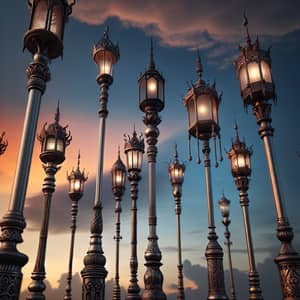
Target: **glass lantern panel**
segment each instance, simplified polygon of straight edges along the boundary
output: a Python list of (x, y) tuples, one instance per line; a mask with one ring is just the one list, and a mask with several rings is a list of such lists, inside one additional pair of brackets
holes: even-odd
[(213, 98), (211, 98), (212, 104), (212, 118), (215, 123), (218, 124), (218, 111), (217, 100)]
[(251, 170), (251, 163), (250, 156), (248, 155), (246, 155), (245, 159), (246, 163), (246, 167), (250, 170)]
[(48, 137), (46, 141), (46, 149), (44, 150), (49, 151), (54, 151), (56, 147), (55, 148), (56, 143), (56, 139), (53, 137)]
[(123, 182), (123, 172), (120, 170), (116, 170), (115, 173), (115, 186), (117, 186), (121, 187)]
[(103, 51), (103, 53), (100, 57), (98, 64), (99, 68), (99, 73), (100, 75), (105, 74), (111, 75), (112, 77), (113, 63), (113, 59), (112, 54), (108, 51)]
[(207, 95), (202, 95), (197, 97), (197, 120), (199, 121), (203, 121), (212, 120), (212, 99)]
[(260, 76), (259, 64), (256, 62), (252, 62), (248, 64), (248, 69), (249, 79), (250, 83), (254, 83), (262, 80), (261, 75)]
[(63, 140), (59, 139), (57, 139), (57, 141), (56, 150), (60, 152), (64, 152), (64, 144)]
[(158, 84), (157, 80), (153, 77), (150, 77), (147, 81), (147, 98), (157, 98), (158, 90)]
[(246, 167), (246, 163), (245, 156), (242, 154), (238, 154), (236, 158), (237, 162), (237, 167), (240, 168), (244, 168)]
[(56, 35), (59, 39), (62, 39), (63, 26), (64, 20), (63, 21), (64, 15), (64, 9), (62, 5), (61, 4), (57, 4), (53, 6), (52, 10), (52, 14), (50, 27), (50, 31)]
[(164, 100), (164, 82), (161, 80), (158, 81), (159, 85), (158, 94), (158, 98), (162, 100), (163, 102)]
[(37, 3), (35, 8), (33, 17), (32, 24), (30, 29), (45, 29), (46, 27), (47, 16), (48, 10), (48, 0), (37, 0), (36, 3)]
[(246, 68), (244, 65), (240, 70), (239, 76), (240, 78), (240, 84), (241, 90), (244, 90), (248, 85), (248, 81)]
[(75, 179), (74, 182), (74, 191), (76, 192), (80, 192), (81, 190), (81, 180), (79, 179)]
[(143, 153), (140, 151), (138, 151), (138, 168), (140, 171), (142, 167), (143, 157)]
[(196, 122), (196, 115), (194, 99), (192, 98), (190, 98), (188, 102), (187, 108), (188, 108), (189, 123), (189, 127), (192, 127)]
[(146, 79), (143, 77), (140, 82), (139, 89), (140, 98), (140, 102), (144, 100), (145, 98), (146, 100)]
[(268, 63), (264, 61), (261, 61), (261, 68), (263, 77), (266, 82), (272, 83), (272, 80), (271, 71), (270, 67)]
[(229, 204), (224, 201), (223, 200), (220, 204), (220, 207), (222, 214), (223, 217), (228, 217), (229, 215)]

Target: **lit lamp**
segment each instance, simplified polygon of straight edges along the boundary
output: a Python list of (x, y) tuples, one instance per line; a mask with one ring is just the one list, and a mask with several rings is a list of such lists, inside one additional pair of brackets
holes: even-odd
[(218, 108), (222, 97), (216, 92), (215, 83), (211, 85), (202, 79), (202, 74), (203, 70), (199, 54), (198, 52), (196, 71), (199, 77), (198, 81), (190, 87), (183, 101), (188, 113), (189, 150), (189, 159), (191, 159), (190, 142), (191, 135), (197, 139), (197, 149), (198, 157), (197, 162), (200, 163), (199, 144), (200, 139), (203, 144), (204, 163), (206, 180), (206, 190), (208, 210), (208, 226), (209, 230), (208, 239), (209, 240), (205, 254), (207, 259), (209, 284), (208, 299), (227, 299), (224, 281), (223, 258), (223, 252), (221, 247), (218, 242), (218, 238), (215, 231), (213, 200), (211, 181), (210, 158), (210, 139), (213, 138), (214, 144), (216, 163), (218, 167), (216, 151), (216, 137), (220, 138), (220, 128), (218, 120)]
[(180, 223), (181, 207), (182, 183), (183, 185), (184, 177), (185, 165), (180, 163), (179, 162), (178, 157), (177, 146), (175, 143), (175, 147), (174, 158), (173, 163), (169, 164), (168, 169), (170, 181), (172, 185), (173, 189), (173, 194), (175, 202), (175, 208), (177, 228), (178, 255), (178, 266), (177, 264), (178, 271), (177, 300), (184, 300), (185, 298), (184, 290), (183, 273), (182, 257), (181, 240), (181, 225)]
[[(229, 212), (230, 200), (229, 200), (223, 195), (219, 202), (219, 204), (221, 212), (223, 219), (222, 223), (223, 223), (225, 227), (225, 231), (224, 235), (226, 240), (225, 244), (227, 247), (228, 261), (229, 265), (230, 281), (230, 299), (232, 300), (236, 300), (235, 289), (233, 275), (232, 261), (231, 254), (231, 247), (232, 243), (230, 239), (231, 234), (229, 230), (229, 226), (231, 222), (229, 218)], [(249, 298), (252, 299), (254, 298)]]
[(109, 32), (107, 27), (102, 38), (97, 44), (93, 46), (92, 55), (93, 59), (98, 67), (98, 74), (96, 78), (97, 81), (100, 86), (100, 104), (98, 112), (99, 116), (99, 129), (98, 162), (95, 189), (95, 197), (93, 209), (93, 219), (91, 220), (89, 249), (84, 259), (84, 267), (81, 272), (82, 280), (82, 300), (98, 299), (103, 300), (105, 299), (105, 279), (107, 275), (107, 271), (105, 267), (106, 260), (102, 246), (103, 221), (102, 214), (102, 189), (103, 167), (104, 159), (105, 137), (106, 120), (108, 113), (107, 105), (108, 99), (108, 90), (113, 81), (112, 72), (112, 66), (118, 62), (120, 56), (119, 47), (112, 42), (109, 37)]
[(119, 149), (117, 161), (113, 165), (111, 170), (112, 180), (112, 191), (115, 197), (115, 222), (116, 230), (114, 238), (116, 242), (116, 256), (115, 275), (115, 279), (113, 289), (113, 295), (112, 300), (121, 300), (120, 286), (119, 281), (119, 244), (122, 237), (120, 235), (120, 215), (122, 210), (121, 207), (121, 198), (123, 195), (125, 190), (126, 168), (122, 161), (120, 157), (120, 151)]
[(137, 210), (138, 188), (138, 184), (141, 179), (140, 173), (142, 168), (143, 155), (144, 151), (144, 140), (142, 136), (138, 137), (135, 129), (135, 127), (131, 138), (129, 135), (123, 137), (125, 137), (124, 151), (126, 156), (128, 176), (128, 179), (130, 183), (131, 207), (132, 215), (132, 221), (131, 228), (132, 226), (131, 237), (131, 246), (130, 269), (130, 283), (127, 291), (126, 300), (141, 300), (140, 292), (140, 288), (138, 284), (137, 272), (138, 272), (137, 244)]
[(69, 197), (72, 201), (71, 216), (72, 217), (71, 224), (71, 241), (69, 259), (68, 271), (67, 280), (67, 284), (66, 286), (64, 300), (72, 300), (72, 270), (73, 260), (74, 246), (76, 227), (76, 222), (78, 210), (78, 202), (83, 195), (85, 182), (87, 181), (88, 177), (85, 172), (80, 170), (80, 153), (78, 153), (78, 157), (77, 166), (75, 170), (73, 168), (70, 174), (67, 174), (67, 179), (69, 182)]
[(247, 247), (249, 262), (249, 299), (263, 299), (262, 292), (260, 285), (259, 275), (256, 269), (252, 238), (251, 231), (250, 221), (248, 209), (249, 203), (248, 195), (249, 181), (248, 177), (251, 175), (251, 161), (252, 149), (246, 146), (245, 142), (240, 141), (238, 133), (238, 128), (236, 123), (235, 128), (236, 134), (234, 142), (232, 144), (232, 148), (227, 152), (227, 156), (231, 162), (231, 170), (232, 174), (235, 179), (235, 183), (240, 195), (240, 204), (242, 209)]
[(0, 137), (0, 155), (2, 155), (5, 151), (8, 145), (8, 141), (6, 139), (5, 141), (4, 135), (5, 137), (5, 132), (3, 132)]
[(34, 268), (31, 277), (32, 280), (28, 287), (29, 294), (26, 299), (30, 300), (39, 299), (45, 299), (44, 292), (46, 288), (44, 281), (46, 277), (45, 266), (46, 249), (47, 243), (49, 221), (52, 196), (55, 190), (55, 178), (56, 172), (60, 169), (60, 165), (65, 159), (65, 149), (70, 143), (72, 138), (69, 132), (66, 131), (67, 126), (63, 127), (59, 124), (60, 114), (58, 105), (55, 117), (55, 122), (47, 126), (45, 124), (38, 138), (41, 144), (41, 148), (40, 159), (43, 163), (43, 167), (46, 174), (44, 181), (42, 190), (43, 192), (45, 201), (39, 240), (38, 251)]
[(145, 133), (146, 141), (148, 145), (147, 152), (148, 159), (149, 191), (148, 197), (149, 201), (149, 228), (148, 245), (145, 254), (145, 261), (146, 271), (144, 275), (144, 284), (145, 288), (142, 294), (142, 300), (165, 300), (166, 296), (163, 290), (163, 275), (160, 269), (162, 255), (158, 243), (158, 238), (156, 230), (157, 225), (156, 202), (156, 168), (157, 144), (159, 133), (158, 125), (160, 124), (161, 119), (158, 113), (163, 110), (165, 101), (164, 85), (165, 81), (161, 73), (156, 70), (154, 61), (152, 39), (151, 39), (150, 62), (148, 68), (140, 77), (138, 81), (139, 87), (139, 109), (145, 113), (143, 121), (146, 126)]
[[(245, 107), (251, 105), (259, 127), (259, 134), (264, 143), (266, 156), (272, 187), (277, 217), (277, 238), (281, 241), (281, 246), (279, 254), (275, 259), (279, 269), (283, 298), (287, 300), (299, 299), (300, 295), (300, 284), (291, 284), (292, 281), (299, 281), (298, 275), (294, 274), (300, 274), (300, 256), (295, 250), (292, 245), (293, 235), (293, 230), (289, 223), (288, 219), (281, 196), (274, 159), (273, 151), (271, 143), (271, 138), (273, 135), (274, 129), (271, 123), (271, 100), (276, 100), (275, 87), (272, 76), (270, 49), (266, 51), (260, 48), (258, 38), (253, 44), (248, 31), (248, 21), (246, 17), (244, 24), (246, 28), (247, 38), (247, 42), (245, 47), (240, 47), (240, 54), (235, 63), (237, 75), (240, 82), (241, 94)], [(293, 274), (288, 276), (285, 274)]]

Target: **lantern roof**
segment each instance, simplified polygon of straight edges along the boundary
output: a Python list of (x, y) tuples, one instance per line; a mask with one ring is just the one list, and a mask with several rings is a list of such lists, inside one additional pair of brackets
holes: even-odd
[(126, 173), (126, 168), (120, 157), (120, 146), (118, 149), (118, 157), (116, 161), (113, 165), (111, 169), (111, 172), (114, 172), (116, 170), (120, 170), (125, 173)]
[(229, 206), (231, 201), (225, 197), (224, 192), (223, 193), (221, 199), (219, 201), (219, 205), (222, 206)]
[(109, 36), (109, 26), (107, 26), (104, 32), (102, 39), (96, 43), (93, 47), (93, 49), (92, 54), (95, 61), (95, 55), (99, 52), (104, 51), (108, 51), (112, 53), (115, 59), (116, 60), (112, 63), (116, 63), (119, 60), (120, 56), (119, 46), (117, 42), (116, 46), (110, 39)]
[(183, 173), (185, 170), (185, 165), (183, 162), (181, 165), (178, 159), (178, 156), (177, 145), (175, 142), (174, 147), (174, 159), (172, 163), (170, 164), (169, 165), (168, 170), (169, 168), (169, 172), (171, 172), (171, 170), (176, 169), (182, 169)]
[(87, 173), (86, 175), (84, 168), (82, 172), (80, 169), (80, 160), (81, 156), (80, 155), (80, 151), (78, 151), (77, 164), (76, 168), (74, 170), (74, 166), (70, 174), (67, 174), (67, 178), (69, 181), (73, 179), (80, 179), (82, 181), (87, 181), (88, 177)]
[(65, 141), (65, 145), (68, 146), (70, 143), (72, 139), (70, 131), (67, 131), (68, 126), (67, 124), (64, 128), (59, 124), (60, 118), (59, 101), (58, 103), (54, 119), (55, 121), (47, 126), (47, 123), (45, 123), (41, 132), (38, 136), (38, 140), (42, 143), (43, 143), (44, 139), (48, 137), (48, 136), (52, 136), (56, 138), (62, 139)]
[(124, 151), (126, 152), (132, 150), (137, 150), (143, 153), (144, 153), (144, 146), (145, 148), (143, 136), (142, 134), (138, 137), (134, 126), (132, 137), (131, 137), (128, 135), (124, 135), (125, 144), (124, 147)]

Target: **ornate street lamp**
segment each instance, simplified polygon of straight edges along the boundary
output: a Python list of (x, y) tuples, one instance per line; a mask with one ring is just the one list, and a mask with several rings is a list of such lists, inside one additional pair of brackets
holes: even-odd
[(63, 43), (63, 35), (64, 27), (69, 15), (71, 14), (73, 2), (69, 3), (65, 0), (30, 0), (28, 2), (31, 9), (31, 15), (29, 28), (24, 37), (24, 48), (26, 48), (33, 54), (33, 62), (29, 64), (27, 69), (28, 81), (27, 85), (28, 91), (28, 96), (26, 112), (19, 154), (16, 169), (9, 208), (0, 223), (2, 233), (0, 237), (1, 244), (0, 249), (0, 277), (6, 280), (0, 280), (0, 298), (11, 299), (18, 299), (20, 292), (22, 277), (21, 268), (26, 264), (28, 260), (27, 256), (17, 250), (17, 244), (22, 243), (22, 233), (26, 225), (23, 213), (28, 180), (37, 125), (41, 101), (41, 97), (44, 93), (46, 88), (46, 82), (50, 80), (50, 71), (48, 67), (48, 61), (62, 55)]
[(69, 132), (66, 131), (67, 126), (63, 127), (59, 124), (60, 117), (59, 106), (57, 109), (55, 116), (55, 122), (47, 126), (46, 122), (38, 138), (41, 144), (40, 160), (42, 161), (44, 170), (46, 174), (44, 181), (42, 190), (43, 192), (45, 201), (39, 240), (38, 251), (34, 269), (31, 276), (32, 282), (28, 285), (29, 294), (26, 299), (45, 299), (44, 291), (46, 288), (44, 281), (46, 277), (45, 266), (45, 261), (47, 241), (52, 195), (55, 190), (55, 174), (61, 168), (58, 165), (62, 164), (65, 159), (65, 151), (67, 146), (69, 145), (72, 138)]
[[(208, 236), (209, 241), (205, 253), (207, 260), (209, 284), (208, 299), (227, 299), (224, 282), (223, 257), (223, 251), (217, 240), (218, 240), (215, 230), (214, 214), (212, 192), (211, 181), (210, 158), (210, 146), (209, 144), (210, 138), (213, 138), (216, 153), (216, 137), (220, 137), (220, 130), (218, 118), (218, 109), (221, 99), (221, 95), (218, 95), (215, 86), (215, 82), (211, 85), (205, 82), (202, 78), (202, 73), (203, 71), (199, 54), (198, 52), (196, 71), (198, 73), (199, 77), (198, 81), (189, 89), (183, 100), (184, 104), (187, 108), (189, 125), (189, 142), (191, 135), (197, 139), (198, 158), (197, 162), (200, 163), (199, 146), (199, 139), (203, 142), (204, 163), (206, 180), (206, 190), (208, 210), (208, 227), (209, 231)], [(189, 159), (191, 159), (190, 150), (190, 145), (189, 148)], [(217, 158), (216, 160), (216, 167), (217, 165)]]
[(235, 289), (233, 275), (232, 263), (231, 252), (231, 247), (232, 243), (230, 240), (230, 235), (229, 226), (231, 222), (229, 218), (229, 212), (230, 200), (229, 200), (223, 195), (219, 202), (220, 210), (221, 208), (221, 213), (223, 218), (222, 223), (223, 223), (225, 227), (225, 231), (224, 235), (226, 240), (225, 244), (227, 247), (228, 261), (229, 265), (230, 281), (230, 299), (232, 300), (236, 300)]
[(250, 104), (253, 108), (253, 113), (256, 117), (257, 123), (259, 126), (259, 134), (264, 143), (265, 150), (271, 181), (277, 217), (277, 237), (281, 243), (279, 255), (275, 259), (279, 269), (283, 296), (283, 299), (300, 299), (300, 285), (299, 281), (300, 267), (300, 256), (294, 249), (292, 245), (293, 235), (293, 230), (289, 223), (288, 219), (281, 196), (279, 186), (274, 160), (273, 150), (271, 144), (271, 138), (273, 135), (274, 129), (271, 124), (271, 100), (276, 100), (275, 86), (272, 75), (270, 49), (266, 51), (260, 48), (258, 38), (253, 44), (248, 31), (248, 22), (245, 17), (245, 24), (247, 35), (247, 42), (245, 47), (240, 47), (240, 54), (235, 63), (237, 75), (240, 81), (241, 95), (247, 108)]
[(128, 135), (125, 139), (124, 151), (126, 155), (127, 166), (128, 174), (128, 179), (130, 183), (131, 199), (132, 222), (131, 227), (132, 227), (131, 238), (131, 246), (130, 269), (130, 282), (127, 293), (126, 300), (141, 300), (140, 292), (140, 288), (138, 284), (137, 272), (138, 272), (137, 244), (137, 204), (136, 204), (138, 197), (138, 183), (141, 179), (140, 173), (141, 171), (143, 158), (144, 148), (144, 141), (141, 135), (139, 138), (134, 128), (132, 138)]
[(163, 110), (165, 100), (164, 85), (165, 81), (161, 73), (156, 70), (154, 61), (152, 39), (151, 42), (150, 61), (148, 69), (139, 79), (139, 107), (145, 114), (143, 122), (146, 126), (145, 135), (148, 146), (147, 151), (148, 160), (149, 194), (149, 227), (148, 246), (145, 252), (146, 268), (147, 268), (144, 277), (144, 282), (145, 288), (142, 294), (142, 299), (147, 300), (165, 300), (166, 296), (162, 289), (163, 283), (163, 275), (160, 269), (162, 256), (158, 244), (158, 237), (156, 231), (157, 224), (156, 207), (156, 166), (157, 144), (159, 133), (158, 125), (160, 124), (161, 120), (158, 113)]
[(114, 238), (116, 242), (116, 256), (115, 275), (115, 279), (113, 289), (113, 300), (120, 300), (121, 298), (119, 279), (119, 243), (122, 238), (120, 235), (120, 215), (122, 211), (121, 206), (121, 201), (125, 190), (126, 168), (122, 161), (120, 157), (120, 149), (118, 152), (118, 157), (117, 161), (113, 165), (111, 170), (112, 180), (112, 191), (115, 197), (115, 222), (116, 230)]
[(84, 191), (84, 185), (88, 178), (84, 170), (82, 172), (80, 169), (80, 153), (78, 153), (78, 157), (77, 166), (75, 170), (73, 168), (70, 174), (67, 174), (67, 178), (69, 182), (69, 197), (72, 202), (71, 214), (72, 218), (71, 225), (71, 243), (70, 247), (69, 260), (67, 280), (67, 284), (66, 286), (64, 300), (72, 300), (72, 272), (73, 260), (74, 246), (76, 227), (76, 222), (78, 210), (78, 201), (82, 198)]
[(4, 139), (5, 133), (6, 132), (3, 132), (0, 137), (0, 155), (2, 155), (5, 151), (8, 145), (8, 141)]
[(94, 60), (98, 67), (99, 72), (96, 79), (100, 87), (100, 101), (99, 116), (100, 120), (99, 127), (99, 142), (98, 165), (96, 179), (96, 186), (94, 206), (93, 209), (94, 213), (91, 225), (90, 246), (84, 259), (84, 268), (81, 272), (83, 282), (82, 289), (82, 299), (85, 300), (95, 299), (104, 300), (105, 296), (105, 279), (107, 275), (107, 272), (105, 268), (106, 259), (103, 254), (102, 243), (103, 222), (102, 213), (102, 182), (103, 172), (104, 154), (105, 134), (106, 120), (108, 113), (107, 107), (108, 95), (108, 90), (113, 81), (112, 72), (112, 68), (119, 58), (119, 49), (118, 45), (114, 45), (109, 38), (108, 27), (104, 33), (103, 37), (93, 48), (92, 55)]
[(180, 223), (181, 207), (182, 183), (183, 185), (184, 178), (185, 164), (180, 164), (178, 158), (177, 146), (175, 143), (175, 150), (173, 163), (169, 164), (168, 169), (170, 181), (172, 185), (173, 189), (173, 194), (175, 202), (175, 208), (177, 228), (178, 255), (178, 266), (177, 264), (178, 272), (177, 300), (185, 300), (184, 288), (183, 275), (182, 255), (181, 250), (182, 252), (181, 245), (181, 225)]
[(232, 148), (227, 152), (227, 156), (231, 162), (231, 169), (232, 175), (235, 179), (235, 183), (240, 195), (240, 204), (242, 209), (244, 222), (245, 234), (247, 245), (248, 256), (249, 264), (249, 299), (263, 299), (262, 292), (260, 285), (259, 275), (256, 269), (254, 252), (252, 239), (250, 222), (248, 209), (249, 203), (248, 195), (249, 181), (248, 177), (251, 175), (251, 160), (252, 150), (251, 148), (247, 148), (245, 142), (240, 141), (238, 133), (238, 128), (236, 123), (235, 128), (236, 134), (234, 142), (232, 144)]

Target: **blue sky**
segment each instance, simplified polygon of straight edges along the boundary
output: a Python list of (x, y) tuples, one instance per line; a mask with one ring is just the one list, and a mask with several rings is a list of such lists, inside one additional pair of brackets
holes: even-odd
[[(163, 254), (165, 289), (171, 294), (176, 282), (176, 238), (174, 206), (166, 167), (173, 157), (173, 144), (177, 141), (180, 160), (185, 161), (187, 166), (182, 198), (183, 256), (185, 260), (185, 275), (186, 285), (191, 287), (191, 298), (198, 293), (206, 293), (206, 286), (200, 286), (197, 276), (206, 273), (200, 268), (205, 267), (204, 253), (207, 240), (207, 211), (203, 165), (197, 165), (195, 161), (187, 162), (187, 113), (181, 101), (187, 90), (187, 81), (196, 80), (195, 67), (195, 49), (199, 46), (204, 68), (204, 79), (217, 82), (217, 90), (224, 93), (219, 112), (223, 148), (229, 149), (234, 135), (233, 124), (237, 119), (241, 136), (246, 138), (247, 145), (253, 145), (252, 172), (249, 195), (251, 217), (256, 258), (261, 267), (262, 286), (267, 299), (268, 272), (278, 272), (269, 260), (280, 249), (275, 234), (275, 212), (263, 146), (257, 133), (257, 124), (250, 110), (246, 115), (239, 92), (239, 86), (232, 61), (238, 54), (238, 44), (243, 43), (245, 34), (242, 24), (243, 9), (247, 10), (250, 31), (254, 39), (258, 33), (263, 48), (272, 47), (273, 72), (278, 99), (272, 114), (275, 131), (274, 145), (282, 192), (291, 224), (295, 227), (295, 245), (300, 246), (298, 213), (299, 209), (299, 175), (297, 170), (300, 164), (296, 152), (300, 150), (298, 126), (298, 112), (300, 108), (298, 98), (300, 37), (299, 6), (297, 0), (284, 4), (279, 1), (261, 1), (262, 9), (257, 11), (254, 3), (249, 5), (244, 1), (232, 1), (231, 8), (219, 3), (215, 11), (206, 0), (200, 8), (197, 1), (190, 1), (183, 8), (180, 1), (167, 1), (162, 4), (156, 1), (145, 1), (143, 8), (137, 1), (117, 2), (89, 0), (84, 3), (79, 1), (66, 27), (64, 43), (64, 57), (50, 63), (52, 78), (43, 97), (39, 122), (39, 131), (44, 122), (53, 120), (56, 103), (60, 99), (62, 125), (69, 124), (74, 139), (67, 151), (67, 159), (57, 177), (57, 190), (53, 201), (47, 257), (47, 275), (52, 287), (59, 287), (57, 281), (67, 269), (67, 256), (69, 245), (69, 218), (70, 202), (67, 198), (67, 186), (65, 174), (75, 163), (79, 147), (82, 154), (82, 164), (90, 173), (85, 195), (81, 201), (78, 219), (79, 225), (75, 252), (74, 271), (79, 273), (82, 268), (82, 260), (88, 247), (89, 229), (94, 191), (94, 177), (96, 172), (98, 121), (97, 116), (99, 89), (95, 79), (97, 70), (91, 56), (92, 45), (101, 38), (105, 27), (109, 23), (112, 41), (119, 41), (121, 57), (115, 68), (114, 81), (109, 94), (105, 165), (104, 230), (103, 247), (108, 259), (109, 280), (113, 277), (114, 251), (113, 233), (114, 235), (113, 197), (110, 191), (110, 176), (108, 172), (116, 157), (118, 144), (123, 145), (123, 133), (132, 133), (133, 122), (141, 133), (144, 129), (143, 114), (138, 107), (138, 93), (137, 78), (148, 66), (150, 37), (154, 37), (154, 51), (156, 66), (163, 73), (166, 80), (166, 107), (161, 113), (162, 122), (159, 127), (161, 133), (158, 146), (157, 181), (157, 203), (159, 243)], [(2, 216), (7, 209), (26, 105), (26, 68), (31, 59), (27, 51), (23, 52), (23, 35), (28, 25), (29, 13), (25, 2), (12, 1), (0, 3), (2, 13), (0, 31), (2, 43), (0, 50), (1, 79), (0, 84), (0, 131), (5, 131), (10, 144), (5, 154), (0, 157), (0, 211)], [(247, 270), (247, 260), (239, 198), (232, 179), (228, 160), (224, 158), (218, 169), (212, 169), (213, 189), (217, 230), (221, 244), (223, 244), (223, 229), (217, 203), (223, 192), (231, 201), (233, 256), (234, 267), (239, 270), (238, 277), (243, 279)], [(36, 142), (29, 183), (25, 214), (28, 226), (24, 234), (24, 244), (19, 246), (30, 258), (29, 264), (24, 268), (24, 289), (28, 282), (35, 258), (42, 203), (41, 189), (43, 173), (38, 157), (40, 149)], [(139, 267), (140, 285), (143, 286), (143, 253), (146, 248), (147, 229), (147, 165), (145, 156), (139, 202)], [(126, 289), (128, 281), (130, 230), (129, 191), (123, 198), (121, 282)], [(196, 148), (194, 142), (192, 149), (195, 158)], [(241, 289), (240, 295), (245, 295), (246, 291)], [(224, 266), (227, 270), (227, 261), (225, 257)], [(196, 277), (192, 271), (196, 269)]]

